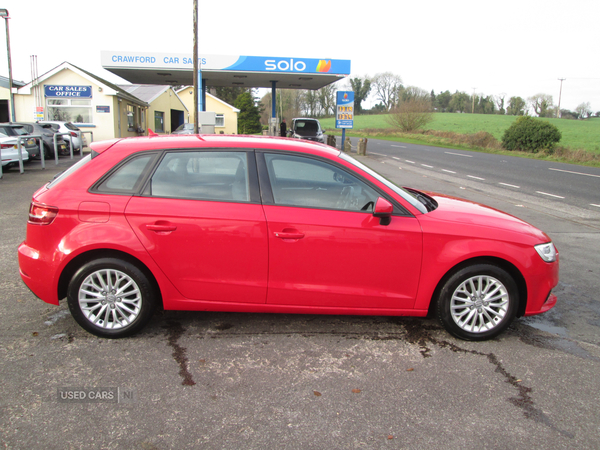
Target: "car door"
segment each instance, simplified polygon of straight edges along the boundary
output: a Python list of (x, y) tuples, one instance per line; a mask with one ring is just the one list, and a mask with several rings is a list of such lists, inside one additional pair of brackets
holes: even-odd
[(373, 215), (374, 204), (382, 193), (375, 187), (342, 167), (326, 160), (289, 154), (264, 152), (258, 154), (263, 200), (269, 236), (269, 278), (267, 303), (286, 305), (311, 306), (318, 308), (335, 308), (341, 313), (348, 309), (394, 310), (411, 309), (414, 305), (421, 268), (422, 240), (421, 229), (416, 218), (407, 213), (395, 215), (388, 224)]
[(172, 151), (165, 154), (147, 184), (143, 194), (132, 198), (126, 208), (126, 217), (150, 255), (183, 296), (195, 300), (246, 303), (265, 303), (266, 299), (268, 260), (266, 223), (258, 192), (258, 185), (253, 152), (235, 151)]

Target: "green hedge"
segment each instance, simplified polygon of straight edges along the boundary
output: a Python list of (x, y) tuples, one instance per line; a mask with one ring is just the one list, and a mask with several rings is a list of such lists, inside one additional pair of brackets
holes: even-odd
[(517, 150), (535, 153), (543, 149), (551, 149), (555, 144), (559, 142), (562, 136), (558, 128), (554, 125), (546, 121), (537, 119), (527, 116), (521, 116), (515, 120), (511, 126), (505, 132), (502, 139), (502, 146), (508, 150)]

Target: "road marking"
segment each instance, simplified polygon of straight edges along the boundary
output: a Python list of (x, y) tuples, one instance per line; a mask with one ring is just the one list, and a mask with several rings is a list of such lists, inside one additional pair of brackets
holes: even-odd
[(574, 174), (587, 176), (600, 178), (600, 175), (591, 174), (565, 170), (552, 168), (549, 168), (549, 170), (562, 172)]
[(600, 208), (600, 205), (596, 204), (589, 204), (592, 206)]
[(443, 172), (452, 173), (452, 174), (456, 174), (456, 172), (450, 170), (444, 169), (442, 169)]
[(428, 165), (424, 164), (421, 164), (421, 166), (428, 168), (433, 168), (433, 166)]
[(395, 145), (391, 145), (391, 147), (402, 148), (408, 148), (405, 146)]
[(416, 164), (414, 161), (406, 160), (405, 160), (407, 163)]
[(543, 195), (544, 195), (556, 198), (562, 199), (566, 198), (564, 197), (552, 194), (539, 191), (536, 191), (536, 193)]
[(392, 157), (392, 158), (398, 160), (402, 160), (400, 158), (396, 157)]
[(516, 189), (520, 189), (520, 186), (518, 186), (510, 184), (500, 182), (499, 184), (502, 185), (509, 187), (516, 188)]
[(474, 156), (470, 155), (461, 154), (450, 152), (444, 152), (447, 154), (452, 155), (466, 157), (471, 158)]
[(484, 181), (486, 179), (478, 177), (470, 175), (467, 175), (467, 177), (478, 180)]

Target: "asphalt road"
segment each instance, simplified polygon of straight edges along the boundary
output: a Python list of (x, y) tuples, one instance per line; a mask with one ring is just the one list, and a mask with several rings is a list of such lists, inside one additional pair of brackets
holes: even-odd
[(405, 166), (413, 166), (435, 172), (478, 182), (485, 185), (503, 188), (514, 194), (522, 194), (531, 195), (540, 199), (550, 199), (565, 205), (576, 206), (596, 212), (600, 212), (600, 168), (585, 167), (567, 164), (491, 154), (377, 140), (368, 140), (369, 153), (373, 155), (388, 156)]
[[(24, 237), (30, 195), (69, 162), (43, 170), (30, 165), (23, 176), (11, 169), (0, 182), (0, 305), (0, 441), (5, 448), (26, 449), (102, 448), (151, 449), (193, 448), (214, 449), (437, 449), (514, 448), (585, 449), (600, 447), (600, 415), (598, 411), (600, 384), (600, 213), (588, 205), (594, 200), (576, 198), (572, 201), (535, 194), (549, 187), (534, 183), (526, 170), (523, 179), (509, 179), (524, 190), (514, 190), (491, 178), (504, 164), (492, 158), (485, 163), (487, 179), (460, 161), (456, 167), (427, 163), (401, 149), (378, 147), (370, 140), (368, 157), (360, 159), (399, 184), (456, 195), (485, 203), (521, 217), (548, 232), (560, 250), (561, 272), (557, 306), (545, 315), (518, 320), (498, 339), (480, 343), (461, 342), (448, 335), (435, 320), (407, 318), (168, 312), (159, 313), (142, 333), (130, 339), (116, 340), (99, 339), (78, 328), (63, 301), (57, 308), (37, 300), (19, 279), (16, 249)], [(84, 401), (61, 399), (61, 393), (86, 392)], [(361, 261), (344, 261), (349, 275), (360, 270)], [(102, 401), (89, 402), (90, 393), (108, 393)]]

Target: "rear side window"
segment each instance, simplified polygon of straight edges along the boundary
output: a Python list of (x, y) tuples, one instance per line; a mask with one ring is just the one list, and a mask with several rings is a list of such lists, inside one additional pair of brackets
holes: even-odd
[(249, 202), (250, 198), (248, 167), (248, 158), (246, 152), (188, 152), (168, 152), (159, 165), (151, 179), (150, 186), (152, 196), (200, 200)]
[(144, 174), (146, 170), (157, 155), (153, 154), (144, 154), (130, 159), (118, 167), (93, 190), (102, 193), (125, 194), (132, 194), (138, 191)]

